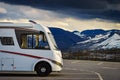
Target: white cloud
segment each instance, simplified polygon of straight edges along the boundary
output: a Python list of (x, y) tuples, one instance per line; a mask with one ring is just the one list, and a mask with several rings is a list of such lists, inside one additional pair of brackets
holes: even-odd
[(31, 19), (44, 20), (48, 20), (52, 18), (50, 17), (55, 18), (55, 16), (56, 14), (50, 11), (46, 10), (38, 9), (27, 6), (21, 6), (19, 7), (20, 13), (21, 13), (27, 18)]
[[(67, 18), (66, 21), (68, 23), (70, 30), (81, 30), (79, 31), (90, 29), (103, 29), (107, 30), (114, 29), (120, 29), (120, 28), (116, 27), (116, 23), (112, 22), (111, 22), (104, 20), (100, 19), (102, 20), (98, 19), (100, 20), (96, 19), (88, 20), (84, 20), (80, 19), (82, 20), (78, 19), (80, 20), (72, 18)], [(117, 25), (118, 25), (118, 24), (117, 23)]]
[(4, 7), (3, 9), (0, 5), (0, 13), (4, 13), (2, 14), (7, 13), (7, 11)]
[(120, 30), (120, 23), (116, 23), (116, 28), (117, 26)]
[(4, 15), (7, 15), (3, 18), (8, 19), (28, 19), (43, 20), (51, 20), (52, 17), (54, 21), (55, 19), (53, 18), (56, 18), (57, 14), (51, 11), (46, 10), (38, 9), (28, 6), (16, 5), (12, 5), (4, 3), (0, 3), (0, 7), (3, 7), (1, 8), (0, 8), (0, 12), (5, 13), (7, 12), (8, 13)]
[(118, 22), (116, 25), (116, 23), (103, 20), (98, 18), (94, 19), (86, 20), (73, 18), (69, 16), (69, 17), (63, 14), (58, 13), (46, 10), (38, 9), (28, 6), (17, 5), (13, 5), (2, 3), (0, 3), (0, 13), (1, 13), (5, 14), (4, 18), (0, 18), (0, 21), (8, 22), (6, 21), (15, 22), (26, 22), (29, 20), (27, 19), (32, 19), (39, 23), (41, 23), (43, 25), (52, 27), (56, 27), (63, 28), (67, 30), (73, 31), (74, 30), (78, 30), (80, 31), (88, 29), (106, 29), (104, 30), (113, 29), (120, 29), (119, 24)]

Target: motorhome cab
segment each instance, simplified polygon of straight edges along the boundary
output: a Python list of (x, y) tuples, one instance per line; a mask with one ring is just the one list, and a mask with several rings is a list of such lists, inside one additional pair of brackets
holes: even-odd
[(48, 28), (35, 23), (0, 23), (0, 71), (36, 71), (38, 75), (42, 76), (46, 76), (50, 74), (53, 71), (61, 71), (63, 65), (61, 52), (59, 51), (52, 35), (49, 29)]

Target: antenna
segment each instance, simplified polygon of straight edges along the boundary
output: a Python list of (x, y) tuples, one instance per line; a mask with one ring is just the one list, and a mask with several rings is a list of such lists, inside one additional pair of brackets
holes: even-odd
[(35, 24), (37, 24), (35, 21), (31, 20), (28, 21)]

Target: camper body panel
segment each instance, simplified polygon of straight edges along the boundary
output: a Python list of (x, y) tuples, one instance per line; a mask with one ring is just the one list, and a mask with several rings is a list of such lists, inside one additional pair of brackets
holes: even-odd
[[(35, 69), (36, 64), (43, 61), (49, 63), (52, 69), (52, 71), (61, 71), (62, 69), (62, 65), (63, 65), (61, 52), (58, 50), (53, 49), (54, 45), (49, 37), (49, 34), (47, 33), (52, 33), (49, 30), (49, 29), (42, 27), (37, 24), (38, 25), (33, 24), (35, 25), (31, 25), (35, 27), (34, 29), (30, 28), (31, 30), (35, 30), (44, 32), (48, 41), (48, 42), (50, 49), (44, 50), (46, 49), (27, 49), (27, 48), (25, 49), (21, 48), (18, 42), (17, 37), (18, 37), (15, 31), (15, 28), (12, 28), (15, 27), (15, 25), (11, 28), (11, 26), (10, 28), (8, 24), (7, 26), (9, 27), (5, 28), (2, 24), (3, 27), (1, 28), (0, 29), (0, 39), (1, 37), (0, 44), (0, 71), (34, 71)], [(11, 42), (12, 45), (6, 45), (2, 44), (2, 37), (6, 37), (11, 38), (13, 39), (13, 43)]]

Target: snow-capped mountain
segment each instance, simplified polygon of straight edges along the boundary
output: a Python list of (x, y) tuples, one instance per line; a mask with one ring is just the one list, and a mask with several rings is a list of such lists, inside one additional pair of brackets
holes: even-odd
[(86, 40), (78, 42), (73, 46), (69, 49), (72, 51), (87, 50), (91, 50), (102, 49), (107, 49), (116, 48), (120, 48), (120, 30), (106, 30), (108, 31), (100, 30), (85, 30), (87, 31), (83, 31), (82, 33), (85, 37), (89, 37), (87, 38), (86, 39)]
[[(105, 35), (100, 34), (102, 35), (97, 35), (93, 38), (91, 38), (87, 40), (79, 42), (78, 42), (73, 46), (70, 48), (72, 51), (76, 50), (74, 51), (83, 50), (87, 50), (96, 48), (95, 44), (98, 44), (102, 42), (107, 39), (110, 34), (109, 33)], [(94, 48), (93, 46), (94, 44)]]
[(115, 33), (115, 34), (104, 41), (98, 44), (93, 45), (93, 46), (98, 48), (99, 49), (107, 49), (116, 48), (120, 48), (120, 35)]
[(94, 38), (90, 38), (87, 40), (80, 42), (76, 43), (78, 44), (83, 43), (92, 43), (90, 42), (95, 43), (101, 42), (100, 41), (108, 38), (110, 34), (109, 32), (108, 34), (104, 35), (100, 34), (95, 36)]
[(82, 38), (85, 38), (85, 35), (80, 33), (79, 31), (73, 31), (74, 34)]
[(57, 44), (60, 50), (65, 51), (73, 50), (71, 51), (75, 52), (74, 51), (85, 50), (89, 50), (104, 49), (119, 48), (120, 48), (120, 30), (103, 30), (99, 29), (91, 30), (85, 30), (81, 32), (77, 31), (71, 32), (58, 28), (50, 28), (50, 29), (53, 34)]

